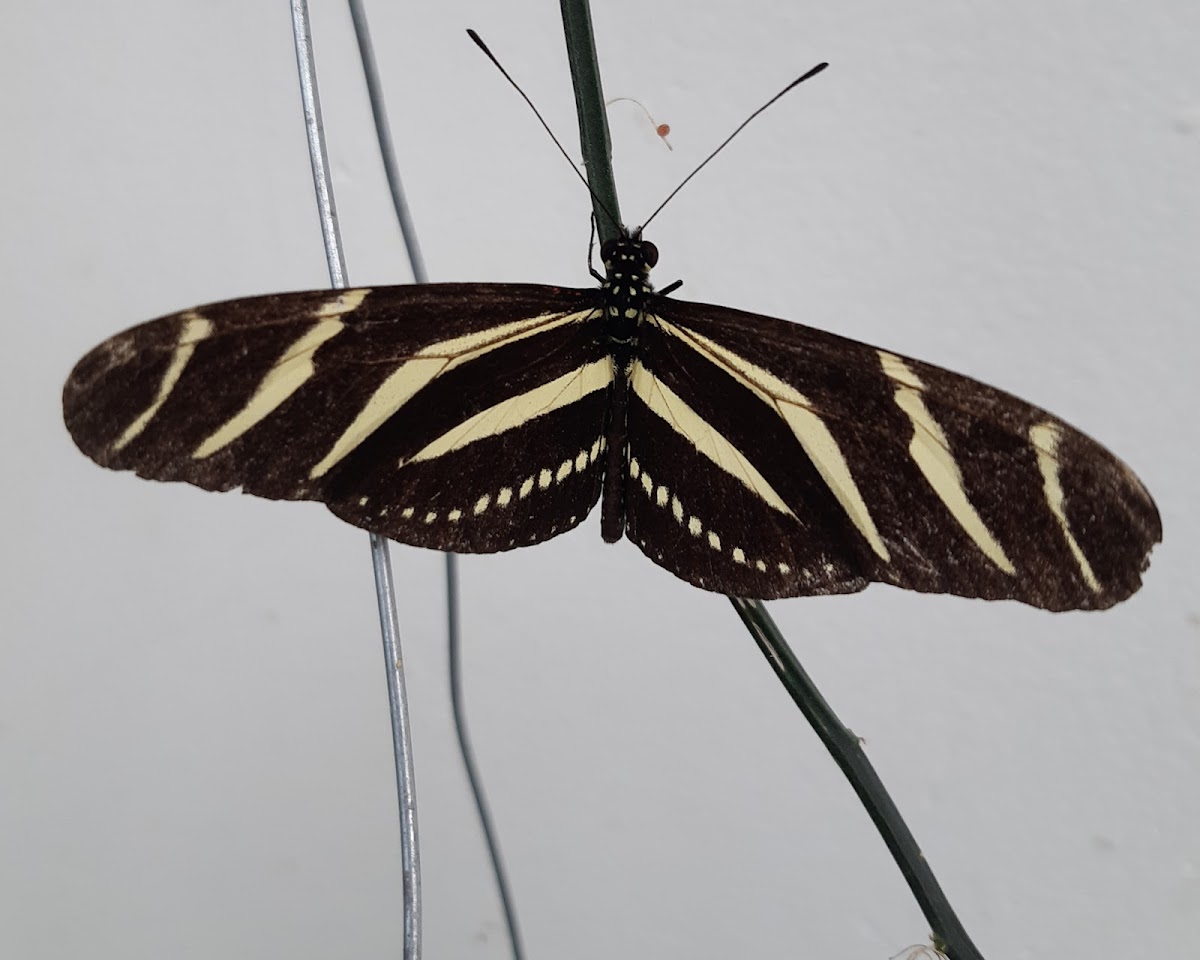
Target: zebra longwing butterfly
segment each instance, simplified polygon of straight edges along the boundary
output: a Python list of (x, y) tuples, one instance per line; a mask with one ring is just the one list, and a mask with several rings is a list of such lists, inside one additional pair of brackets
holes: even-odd
[(72, 370), (63, 395), (65, 423), (79, 448), (100, 465), (220, 491), (236, 488), (269, 499), (320, 500), (345, 521), (401, 542), (446, 551), (491, 552), (538, 543), (576, 526), (601, 501), (601, 533), (610, 543), (627, 535), (650, 559), (697, 587), (761, 599), (855, 592), (874, 580), (920, 591), (1019, 601), (1051, 610), (1106, 608), (1135, 592), (1162, 527), (1154, 502), (1136, 475), (1112, 453), (1065, 422), (1004, 392), (926, 363), (790, 322), (656, 294), (647, 278), (659, 255), (638, 231), (604, 245), (605, 278), (600, 288), (576, 289), (524, 284), (442, 284), (292, 293), (240, 299), (195, 308), (134, 327), (95, 347)]

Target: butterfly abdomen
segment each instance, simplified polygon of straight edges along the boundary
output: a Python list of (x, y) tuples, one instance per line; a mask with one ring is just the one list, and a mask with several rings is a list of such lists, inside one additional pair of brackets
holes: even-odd
[(601, 252), (607, 274), (601, 289), (604, 304), (602, 322), (603, 337), (613, 361), (614, 380), (605, 422), (605, 436), (607, 447), (601, 514), (601, 533), (605, 542), (614, 543), (621, 539), (625, 530), (625, 490), (628, 454), (627, 427), (629, 383), (634, 358), (637, 353), (639, 330), (644, 320), (644, 304), (653, 291), (648, 279), (650, 270), (657, 260), (657, 249), (638, 235), (632, 237), (625, 235), (605, 243)]

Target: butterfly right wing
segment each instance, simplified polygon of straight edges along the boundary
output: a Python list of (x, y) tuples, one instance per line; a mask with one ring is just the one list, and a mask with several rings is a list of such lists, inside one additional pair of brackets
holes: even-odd
[(1018, 601), (1052, 610), (1105, 608), (1133, 594), (1162, 531), (1158, 511), (1144, 486), (1126, 465), (1106, 449), (1057, 417), (1002, 391), (944, 369), (794, 323), (720, 307), (654, 297), (643, 329), (630, 409), (627, 519), (630, 535), (652, 559), (693, 583), (719, 592), (759, 598), (850, 592), (876, 580), (919, 591)]

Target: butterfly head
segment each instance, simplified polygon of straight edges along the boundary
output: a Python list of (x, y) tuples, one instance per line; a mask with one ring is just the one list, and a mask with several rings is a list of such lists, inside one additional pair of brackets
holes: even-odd
[(659, 256), (658, 249), (653, 243), (643, 240), (639, 229), (631, 234), (626, 233), (603, 244), (601, 254), (608, 277), (615, 280), (628, 279), (643, 281), (647, 278), (651, 269), (657, 264)]

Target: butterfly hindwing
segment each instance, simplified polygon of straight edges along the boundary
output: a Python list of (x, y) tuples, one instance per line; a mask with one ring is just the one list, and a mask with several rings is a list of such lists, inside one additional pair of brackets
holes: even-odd
[[(323, 498), (339, 518), (406, 543), (462, 552), (490, 552), (538, 543), (574, 527), (586, 517), (599, 496), (603, 475), (603, 425), (612, 379), (612, 362), (584, 327), (551, 343), (531, 336), (527, 348), (498, 350), (477, 371), (473, 365), (452, 371), (428, 386), (400, 416), (384, 426), (332, 470)], [(484, 383), (503, 390), (479, 390)]]
[[(789, 568), (812, 573), (745, 594), (764, 597), (856, 590), (871, 579), (911, 589), (996, 599), (1010, 598), (1050, 609), (1104, 608), (1136, 591), (1149, 549), (1162, 536), (1157, 511), (1142, 485), (1119, 459), (1078, 431), (1044, 411), (976, 381), (872, 347), (795, 324), (718, 307), (654, 297), (648, 305), (652, 360), (658, 377), (695, 410), (672, 430), (700, 450), (711, 432), (719, 434), (750, 463), (797, 520), (781, 526), (777, 511), (764, 513), (781, 542), (756, 547), (763, 558), (778, 554)], [(692, 476), (717, 477), (722, 488), (733, 473), (708, 468)], [(745, 570), (718, 589), (746, 584)], [(631, 420), (631, 450), (638, 444)], [(666, 552), (651, 542), (647, 553)], [(645, 510), (631, 499), (630, 512)]]
[(784, 423), (724, 371), (708, 363), (701, 355), (651, 322), (642, 332), (643, 357), (632, 368), (625, 505), (628, 535), (653, 560), (697, 586), (727, 594), (760, 598), (852, 592), (868, 585), (853, 542), (846, 539), (841, 516), (829, 508), (830, 495), (810, 463), (790, 449), (795, 446)]
[(582, 520), (599, 495), (598, 442), (613, 373), (594, 330), (599, 292), (526, 285), (457, 284), (284, 294), (209, 305), (141, 325), (108, 340), (81, 359), (64, 387), (64, 417), (76, 444), (100, 464), (155, 479), (185, 481), (214, 491), (241, 488), (260, 497), (324, 500), (341, 518), (407, 542), (442, 549), (490, 551), (542, 540)]

